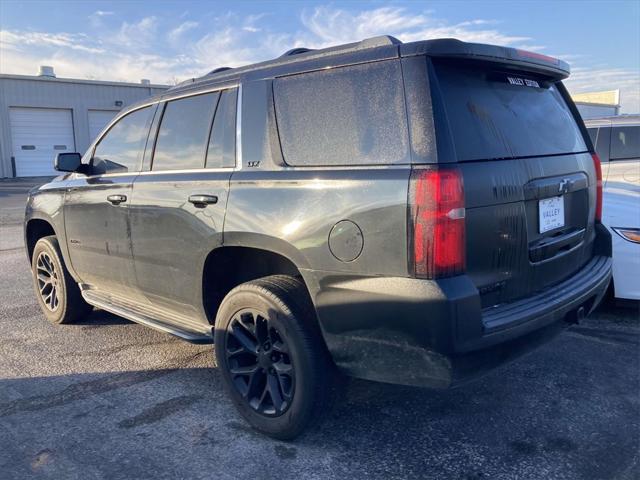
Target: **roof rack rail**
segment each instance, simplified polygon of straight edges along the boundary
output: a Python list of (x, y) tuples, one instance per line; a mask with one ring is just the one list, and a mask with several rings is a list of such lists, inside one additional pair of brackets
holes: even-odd
[(189, 78), (174, 85), (167, 89), (167, 91), (169, 91), (186, 85), (190, 83), (193, 83), (197, 80), (194, 78)]
[(390, 35), (382, 35), (378, 36), (365, 39), (357, 43), (363, 48), (371, 48), (379, 46), (390, 45), (399, 45), (403, 43), (403, 42), (396, 38)]
[(211, 71), (207, 74), (196, 79), (191, 79), (171, 88), (185, 87), (189, 83), (199, 83), (205, 81), (212, 80), (210, 76), (232, 69), (241, 74), (246, 72), (277, 65), (281, 63), (288, 63), (291, 61), (296, 61), (295, 56), (308, 53), (310, 58), (321, 57), (331, 55), (340, 55), (367, 49), (379, 47), (387, 47), (401, 45), (403, 42), (393, 36), (387, 35), (378, 36), (347, 44), (319, 49), (311, 49), (303, 47), (292, 48), (280, 56), (275, 59), (250, 65), (235, 67), (220, 67)]
[(280, 58), (291, 56), (295, 55), (309, 52), (315, 50), (303, 47), (297, 47), (286, 51), (286, 52), (279, 57)]
[(220, 67), (208, 72), (207, 76), (208, 75), (210, 75), (218, 73), (229, 70), (230, 70), (234, 67)]

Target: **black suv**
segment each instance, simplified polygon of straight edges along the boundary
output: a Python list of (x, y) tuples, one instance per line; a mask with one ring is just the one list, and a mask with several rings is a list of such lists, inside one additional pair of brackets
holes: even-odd
[(600, 166), (584, 126), (561, 81), (568, 76), (568, 64), (553, 58), (521, 50), (442, 39), (404, 44), (387, 36), (322, 50), (294, 49), (274, 60), (236, 69), (219, 69), (124, 110), (107, 127), (85, 154), (59, 154), (55, 168), (67, 173), (31, 192), (26, 210), (25, 237), (38, 299), (47, 318), (54, 323), (73, 322), (96, 307), (194, 342), (214, 342), (217, 365), (235, 405), (253, 427), (277, 438), (293, 438), (324, 408), (339, 372), (372, 380), (437, 388), (459, 384), (542, 342), (568, 321), (576, 321), (596, 307), (610, 280), (610, 236), (600, 222), (602, 204)]

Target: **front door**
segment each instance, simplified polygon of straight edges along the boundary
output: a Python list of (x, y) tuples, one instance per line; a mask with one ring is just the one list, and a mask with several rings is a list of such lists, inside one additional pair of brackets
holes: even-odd
[(157, 315), (190, 329), (200, 329), (208, 324), (202, 304), (202, 271), (207, 254), (222, 244), (222, 232), (230, 179), (235, 163), (235, 127), (236, 89), (232, 89), (183, 98), (167, 102), (160, 123), (150, 172), (141, 172), (134, 182), (130, 209), (132, 248), (138, 288), (147, 300), (147, 307)]
[(134, 298), (135, 273), (132, 260), (129, 219), (128, 212), (131, 199), (133, 179), (138, 175), (148, 135), (149, 127), (155, 109), (154, 105), (137, 110), (121, 118), (99, 141), (94, 150), (85, 174), (77, 174), (69, 182), (65, 198), (64, 214), (71, 266), (86, 286), (106, 294)]

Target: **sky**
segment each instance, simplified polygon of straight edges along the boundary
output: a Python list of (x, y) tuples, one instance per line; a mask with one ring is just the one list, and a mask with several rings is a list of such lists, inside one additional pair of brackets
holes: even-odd
[(0, 73), (37, 74), (39, 65), (53, 65), (58, 77), (139, 82), (143, 78), (162, 84), (172, 84), (185, 79), (200, 76), (217, 67), (242, 65), (273, 58), (294, 47), (320, 48), (389, 33), (405, 42), (433, 38), (454, 37), (461, 40), (522, 48), (561, 58), (570, 63), (572, 73), (566, 84), (571, 92), (620, 89), (623, 113), (640, 113), (640, 0), (578, 1), (523, 0), (519, 1), (356, 1), (322, 3), (303, 1), (272, 2), (262, 1), (207, 2), (169, 1), (58, 1), (0, 0)]

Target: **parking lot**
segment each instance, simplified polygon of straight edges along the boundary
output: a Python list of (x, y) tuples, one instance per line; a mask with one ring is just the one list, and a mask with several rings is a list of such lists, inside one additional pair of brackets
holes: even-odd
[(451, 391), (437, 392), (352, 380), (347, 385), (342, 399), (322, 424), (292, 443), (278, 442), (252, 432), (240, 418), (224, 394), (210, 346), (195, 346), (98, 310), (76, 325), (52, 326), (43, 319), (33, 294), (29, 269), (22, 246), (21, 219), (27, 183), (0, 182), (0, 466), (1, 478), (192, 478), (384, 478), (529, 479), (552, 478), (631, 479), (640, 477), (640, 324), (637, 308), (603, 307), (581, 324), (570, 328), (546, 346), (472, 384)]

